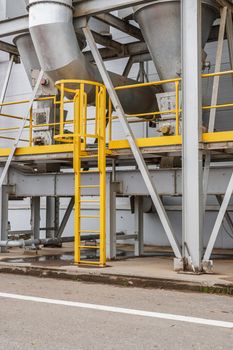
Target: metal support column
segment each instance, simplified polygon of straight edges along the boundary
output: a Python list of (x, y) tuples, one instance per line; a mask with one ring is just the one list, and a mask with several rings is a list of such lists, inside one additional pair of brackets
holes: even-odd
[[(230, 214), (227, 210), (226, 212), (223, 220), (223, 224), (224, 222), (229, 228), (229, 229), (233, 235), (233, 222)], [(221, 206), (223, 201), (223, 197), (220, 195), (216, 195), (216, 198), (221, 208)]]
[(91, 50), (96, 63), (103, 81), (107, 89), (108, 93), (110, 97), (127, 140), (128, 141), (137, 164), (148, 190), (156, 209), (164, 229), (172, 248), (174, 253), (177, 258), (181, 258), (181, 254), (179, 245), (174, 235), (172, 226), (159, 196), (152, 180), (151, 176), (144, 159), (142, 154), (135, 140), (134, 135), (126, 117), (123, 109), (117, 94), (107, 71), (104, 64), (93, 37), (92, 33), (88, 27), (84, 27), (83, 31), (88, 44)]
[(199, 148), (199, 143), (201, 136), (201, 119), (202, 114), (201, 101), (201, 29), (201, 0), (182, 0), (182, 47), (183, 97), (183, 114), (182, 118), (183, 124), (182, 130), (183, 130), (183, 191), (183, 255), (185, 259), (185, 267), (194, 271), (199, 271), (202, 269), (201, 264), (203, 245), (203, 213), (202, 209), (203, 205), (202, 192), (202, 154)]
[(38, 197), (32, 197), (31, 200), (31, 227), (33, 234), (33, 238), (36, 239), (40, 239), (40, 197), (36, 196)]
[[(12, 55), (10, 60), (8, 66), (6, 73), (5, 79), (3, 85), (0, 98), (0, 103), (2, 104), (4, 102), (7, 90), (9, 83), (10, 78), (12, 70), (15, 57)], [(2, 109), (2, 105), (0, 108), (0, 113)]]
[(61, 238), (68, 221), (73, 210), (74, 206), (74, 198), (73, 196), (70, 200), (69, 204), (63, 218), (56, 235), (57, 238)]
[[(0, 237), (1, 241), (7, 241), (8, 239), (8, 199), (9, 201), (8, 186), (6, 185), (2, 185), (0, 188)], [(2, 247), (0, 248), (2, 253), (7, 252), (7, 247)]]
[[(221, 72), (221, 67), (223, 51), (224, 38), (226, 26), (227, 16), (227, 11), (229, 10), (225, 6), (221, 11), (221, 17), (219, 31), (217, 48), (215, 64), (215, 73)], [(203, 200), (204, 210), (205, 210), (207, 199), (207, 194), (209, 175), (211, 159), (211, 152), (207, 151), (205, 156), (205, 160), (203, 178)], [(218, 101), (219, 90), (220, 78), (219, 76), (215, 76), (213, 82), (212, 94), (211, 103), (212, 106), (216, 106)], [(214, 132), (217, 108), (214, 108), (210, 110), (209, 122), (208, 127), (208, 132)]]
[(46, 238), (53, 238), (55, 237), (59, 227), (59, 199), (55, 197), (46, 197)]
[(233, 69), (233, 30), (232, 17), (232, 13), (230, 9), (228, 9), (227, 18), (226, 28), (228, 43), (229, 53), (231, 69)]
[(227, 210), (227, 208), (230, 202), (233, 191), (233, 174), (232, 174), (224, 197), (218, 214), (215, 224), (208, 243), (207, 247), (205, 252), (203, 261), (205, 262), (210, 260), (211, 254), (213, 250), (220, 228), (222, 224), (223, 219)]
[(115, 184), (110, 180), (108, 184), (107, 182), (106, 195), (106, 204), (107, 202), (106, 209), (106, 256), (108, 260), (111, 260), (116, 259), (116, 195)]
[(143, 220), (144, 216), (143, 214), (142, 205), (143, 197), (141, 196), (135, 196), (134, 209), (134, 216), (135, 230), (134, 232), (137, 237), (135, 241), (135, 256), (140, 256), (143, 254), (144, 250), (144, 229)]

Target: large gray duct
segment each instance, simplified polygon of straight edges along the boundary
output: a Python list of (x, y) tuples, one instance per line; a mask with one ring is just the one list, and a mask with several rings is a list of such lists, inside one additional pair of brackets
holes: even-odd
[[(181, 75), (181, 5), (180, 0), (159, 0), (154, 3), (142, 6), (134, 6), (135, 18), (138, 23), (139, 24), (155, 65), (160, 79), (163, 80), (175, 78)], [(217, 16), (218, 10), (216, 7), (215, 1), (207, 0), (202, 0), (202, 46), (203, 50), (208, 39), (213, 23)], [(168, 84), (163, 86), (165, 91), (174, 91), (174, 84)]]
[[(80, 79), (101, 82), (102, 80), (97, 67), (89, 62), (83, 54), (79, 46), (73, 24), (72, 0), (29, 0), (29, 29), (41, 67), (54, 82), (63, 79)], [(149, 112), (157, 110), (157, 103), (155, 97), (155, 91), (151, 88), (127, 90), (123, 92), (118, 92), (121, 102), (126, 113), (138, 113)], [(116, 74), (110, 73), (111, 78), (114, 86), (127, 85), (135, 84), (135, 81), (120, 76)], [(89, 103), (93, 98), (93, 91), (89, 91)]]

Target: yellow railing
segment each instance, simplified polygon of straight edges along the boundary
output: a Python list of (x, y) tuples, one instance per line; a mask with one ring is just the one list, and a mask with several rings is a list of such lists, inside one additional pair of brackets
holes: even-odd
[[(155, 146), (173, 145), (182, 144), (180, 124), (181, 126), (180, 117), (182, 110), (180, 106), (180, 92), (182, 81), (181, 77), (162, 81), (143, 83), (117, 87), (115, 91), (123, 91), (129, 89), (134, 89), (146, 87), (161, 86), (168, 84), (174, 84), (175, 102), (175, 107), (173, 110), (148, 112), (137, 114), (126, 114), (129, 123), (148, 123), (148, 121), (158, 121), (162, 115), (171, 115), (175, 120), (175, 131), (173, 136), (157, 136), (149, 138), (143, 138), (138, 140), (140, 147)], [(54, 107), (54, 118), (53, 122), (41, 124), (36, 124), (33, 120), (33, 108), (29, 116), (25, 128), (28, 133), (28, 138), (22, 138), (20, 141), (27, 143), (29, 147), (34, 146), (33, 137), (33, 132), (38, 129), (44, 127), (48, 127), (53, 128), (55, 137), (54, 138), (57, 143), (68, 143), (72, 144), (74, 139), (74, 120), (66, 120), (64, 110), (64, 106), (68, 104), (75, 104), (74, 97), (66, 98), (67, 94), (74, 96), (76, 87), (72, 88), (72, 80), (59, 84), (60, 92), (60, 97), (53, 96), (37, 98), (35, 101), (50, 101)], [(15, 115), (5, 111), (4, 107), (16, 106), (29, 103), (29, 99), (20, 101), (5, 102), (0, 105), (0, 118), (11, 119), (19, 122), (19, 126), (5, 127), (0, 127), (0, 139), (13, 140), (12, 133), (17, 131), (20, 127), (20, 121), (23, 120), (23, 116)], [(128, 148), (129, 146), (126, 140), (113, 140), (113, 121), (119, 119), (114, 113), (111, 101), (109, 99), (108, 106), (108, 137), (109, 149)], [(211, 142), (232, 141), (233, 130), (231, 131), (226, 131), (210, 133), (203, 133), (202, 142)], [(87, 117), (87, 107), (83, 113), (82, 130), (83, 138), (81, 147), (83, 151), (86, 147), (89, 137), (86, 131), (88, 124), (93, 123), (97, 128), (96, 117)], [(203, 105), (203, 111), (208, 111), (212, 109), (220, 109), (233, 107), (233, 102), (213, 105)], [(229, 76), (233, 75), (233, 70), (215, 73), (203, 74), (201, 78), (205, 79), (217, 77)], [(85, 86), (90, 86), (84, 93), (84, 104), (87, 106), (87, 98), (90, 87), (95, 85), (96, 89), (92, 94), (98, 94), (101, 84), (90, 82), (83, 82)], [(60, 120), (56, 120), (58, 109), (60, 109)], [(68, 133), (66, 129), (68, 126), (72, 130)]]
[[(146, 87), (160, 86), (168, 84), (174, 84), (175, 102), (175, 108), (171, 110), (161, 111), (155, 110), (157, 111), (152, 112), (136, 114), (127, 114), (126, 117), (129, 123), (135, 123), (133, 122), (144, 123), (150, 121), (154, 121), (159, 120), (161, 115), (175, 115), (175, 132), (173, 136), (163, 136), (140, 139), (138, 141), (140, 147), (156, 146), (160, 146), (176, 144), (181, 144), (180, 116), (182, 112), (182, 108), (180, 106), (180, 87), (182, 83), (182, 78), (175, 78), (177, 79), (172, 79), (153, 82), (145, 83), (140, 83), (127, 86), (121, 86), (114, 89), (117, 91), (122, 91), (130, 89), (136, 89)], [(110, 149), (124, 148), (128, 148), (129, 146), (126, 140), (113, 140), (112, 136), (113, 126), (113, 121), (118, 119), (118, 117), (113, 115), (113, 109), (111, 101), (109, 101), (108, 114), (109, 125), (108, 128), (108, 136)], [(214, 133), (203, 133), (203, 141), (207, 142), (208, 139), (210, 142), (214, 142), (214, 140), (219, 142), (226, 141), (227, 137), (233, 140), (232, 137), (232, 131), (228, 132), (215, 133), (216, 137), (212, 135)], [(215, 73), (202, 74), (203, 79), (233, 75), (233, 70)], [(231, 103), (202, 106), (203, 111), (214, 109), (219, 109), (233, 107), (233, 102)], [(139, 120), (132, 120), (135, 116)], [(149, 116), (152, 119), (148, 119)]]
[[(30, 111), (29, 118), (27, 118), (27, 122), (24, 130), (28, 130), (28, 139), (23, 139), (19, 140), (28, 143), (31, 148), (33, 145), (33, 130), (35, 130), (44, 127), (53, 127), (55, 132), (56, 127), (60, 126), (60, 121), (56, 121), (56, 106), (61, 104), (61, 100), (57, 100), (57, 96), (50, 96), (46, 97), (35, 98), (34, 102), (43, 101), (52, 101), (52, 105), (54, 108), (54, 122), (48, 123), (38, 124), (34, 124), (33, 117), (33, 106)], [(6, 107), (22, 105), (26, 105), (31, 101), (27, 100), (22, 100), (20, 101), (5, 102), (0, 104), (0, 118), (3, 117), (9, 119), (21, 121), (25, 119), (23, 118), (25, 117), (12, 114), (2, 112), (3, 107)], [(13, 127), (8, 127), (0, 128), (0, 132), (11, 132), (19, 130), (21, 126), (15, 126)], [(0, 134), (0, 139), (15, 140), (15, 137), (7, 137)], [(65, 104), (72, 103), (72, 100), (67, 100), (63, 102)], [(67, 125), (73, 123), (73, 121), (66, 121), (65, 124)]]
[[(131, 123), (136, 123), (154, 121), (161, 115), (168, 115), (168, 114), (176, 116), (176, 125), (175, 136), (179, 135), (179, 124), (180, 116), (181, 108), (180, 110), (179, 92), (180, 88), (181, 78), (175, 78), (177, 79), (172, 79), (160, 81), (143, 83), (133, 84), (134, 85), (120, 86), (115, 88), (116, 91), (122, 91), (130, 89), (136, 89), (146, 87), (152, 87), (164, 85), (169, 84), (174, 84), (175, 98), (176, 104), (175, 109), (163, 111), (159, 111), (157, 110), (152, 112), (148, 112), (135, 114), (128, 114), (125, 116), (129, 119), (128, 122)], [(113, 116), (113, 109), (111, 100), (109, 100), (108, 115), (109, 125), (108, 132), (109, 144), (112, 140), (112, 128), (113, 130), (112, 124), (113, 120), (118, 120), (117, 116)], [(133, 118), (137, 118), (137, 120), (130, 120)]]
[[(176, 119), (176, 135), (179, 135), (179, 116), (181, 111), (179, 104), (179, 94), (181, 78), (175, 78), (177, 79), (172, 79), (160, 81), (144, 83), (140, 83), (131, 85), (116, 87), (115, 90), (118, 91), (141, 88), (146, 87), (150, 87), (163, 85), (170, 84), (174, 84), (176, 96), (176, 104), (175, 109), (171, 110), (147, 112), (138, 114), (128, 114), (125, 116), (129, 119), (129, 123), (135, 123), (154, 121), (161, 115), (169, 115), (167, 114), (174, 115), (175, 113)], [(109, 125), (108, 133), (109, 143), (112, 139), (112, 124), (113, 120), (118, 120), (117, 116), (113, 116), (113, 112), (112, 103), (109, 99), (108, 115)], [(137, 118), (137, 120), (131, 120), (131, 118)]]

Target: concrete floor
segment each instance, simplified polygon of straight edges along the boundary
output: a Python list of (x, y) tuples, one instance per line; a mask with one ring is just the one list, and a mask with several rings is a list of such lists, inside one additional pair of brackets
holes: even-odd
[[(198, 325), (171, 320), (152, 319), (146, 317), (118, 314), (101, 311), (75, 308), (59, 305), (40, 304), (32, 301), (11, 300), (0, 297), (0, 349), (5, 350), (52, 350), (56, 349), (63, 350), (93, 350), (136, 349), (185, 350), (189, 349), (200, 350), (231, 350), (233, 342), (233, 330), (203, 325)], [(30, 277), (8, 275), (2, 274), (0, 292), (10, 293), (63, 300), (74, 301), (135, 309), (190, 316), (226, 321), (233, 321), (233, 303), (231, 297), (202, 294), (132, 288), (124, 288), (120, 287), (50, 279), (41, 279)]]
[[(31, 274), (35, 275), (36, 270), (37, 275), (56, 276), (62, 276), (69, 279), (76, 279), (87, 281), (111, 283), (134, 286), (167, 288), (172, 289), (182, 289), (213, 292), (213, 288), (223, 293), (233, 294), (233, 260), (226, 257), (233, 252), (225, 251), (220, 252), (225, 254), (225, 259), (216, 259), (214, 262), (214, 274), (209, 274), (195, 275), (188, 273), (178, 273), (173, 270), (173, 258), (169, 256), (165, 257), (158, 256), (156, 257), (132, 258), (124, 260), (108, 262), (108, 266), (102, 269), (96, 268), (78, 267), (73, 264), (72, 245), (68, 244), (61, 249), (50, 249), (48, 248), (38, 251), (38, 255), (30, 251), (23, 255), (23, 250), (11, 250), (9, 254), (0, 254), (0, 272), (14, 272), (14, 271)], [(164, 253), (169, 254), (169, 250), (164, 249)]]

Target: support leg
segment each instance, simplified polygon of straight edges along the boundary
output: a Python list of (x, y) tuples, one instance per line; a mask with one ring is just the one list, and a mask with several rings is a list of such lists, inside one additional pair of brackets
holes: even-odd
[(143, 216), (144, 218), (142, 207), (142, 202), (143, 198), (140, 196), (136, 196), (135, 199), (134, 209), (135, 211), (134, 215), (135, 217), (135, 233), (137, 236), (136, 240), (135, 241), (135, 256), (139, 256), (143, 255), (144, 249), (144, 241)]
[(232, 14), (230, 10), (228, 9), (227, 19), (226, 28), (227, 35), (228, 41), (229, 54), (231, 69), (233, 69), (233, 31), (232, 18)]
[[(232, 234), (233, 232), (233, 222), (229, 212), (227, 211), (226, 211), (223, 221), (226, 225), (227, 224), (231, 232)], [(220, 195), (216, 195), (216, 198), (221, 208), (221, 206), (223, 201), (223, 197)]]
[[(227, 12), (228, 10), (226, 6), (221, 11), (221, 17), (217, 48), (215, 66), (215, 73), (220, 72), (223, 52), (223, 48), (225, 31), (227, 18)], [(203, 200), (204, 210), (205, 210), (207, 198), (208, 183), (211, 159), (210, 151), (207, 151), (205, 158), (204, 170), (203, 177)], [(220, 77), (215, 75), (213, 82), (212, 96), (211, 103), (212, 106), (216, 106), (218, 101), (219, 89)], [(208, 130), (208, 132), (214, 132), (214, 129), (217, 109), (212, 108), (210, 111)]]
[(203, 219), (202, 178), (202, 154), (199, 150), (199, 143), (201, 136), (201, 119), (202, 114), (201, 101), (201, 40), (201, 0), (182, 0), (182, 53), (183, 59), (182, 63), (183, 69), (183, 114), (182, 118), (183, 124), (183, 196), (183, 256), (185, 259), (185, 267), (194, 271), (200, 271), (202, 268), (201, 263), (203, 247)]
[(57, 233), (56, 237), (59, 238), (61, 238), (68, 221), (73, 210), (74, 206), (74, 197), (72, 197), (70, 201), (66, 211), (62, 220), (61, 225), (60, 225), (58, 230)]
[[(7, 241), (8, 239), (8, 202), (9, 198), (8, 191), (8, 186), (6, 185), (2, 185), (0, 188), (0, 237), (2, 241)], [(7, 248), (5, 247), (1, 247), (1, 251), (2, 253), (7, 252)]]
[(55, 197), (47, 197), (46, 200), (46, 238), (54, 238), (55, 236), (55, 232), (59, 231), (58, 230), (59, 224), (59, 199)]
[(112, 182), (111, 180), (107, 183), (106, 206), (106, 256), (108, 260), (116, 259), (116, 197), (115, 186)]
[(40, 239), (40, 197), (32, 197), (31, 202), (31, 226), (33, 233), (34, 240), (35, 239)]
[(208, 243), (204, 256), (204, 262), (209, 261), (218, 235), (220, 229), (222, 224), (223, 219), (227, 210), (227, 208), (231, 199), (232, 194), (233, 190), (233, 173), (232, 175), (228, 185), (227, 189), (220, 208), (215, 224)]

